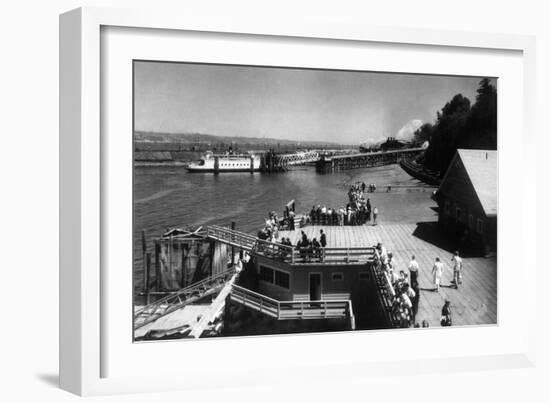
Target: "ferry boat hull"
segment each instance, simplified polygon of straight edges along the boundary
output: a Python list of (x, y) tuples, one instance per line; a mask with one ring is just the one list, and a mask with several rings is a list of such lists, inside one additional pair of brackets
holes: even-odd
[(260, 170), (259, 168), (253, 168), (252, 170), (249, 168), (236, 168), (226, 169), (228, 168), (221, 169), (221, 168), (217, 171), (213, 168), (206, 168), (187, 166), (186, 169), (188, 172), (195, 173), (204, 173), (229, 172), (227, 173), (236, 172), (252, 172), (250, 171), (256, 172)]

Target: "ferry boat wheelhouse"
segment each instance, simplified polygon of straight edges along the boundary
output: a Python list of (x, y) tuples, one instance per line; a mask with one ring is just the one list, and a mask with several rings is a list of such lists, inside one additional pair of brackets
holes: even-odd
[(260, 157), (250, 154), (236, 154), (232, 153), (218, 154), (213, 154), (212, 152), (208, 152), (197, 162), (193, 162), (186, 167), (189, 172), (212, 172), (216, 173), (221, 172), (252, 172), (260, 170)]

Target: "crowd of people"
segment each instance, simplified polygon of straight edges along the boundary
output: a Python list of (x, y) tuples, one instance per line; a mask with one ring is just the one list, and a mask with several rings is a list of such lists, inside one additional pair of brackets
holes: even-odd
[[(378, 211), (377, 206), (373, 208), (369, 198), (365, 198), (365, 194), (366, 184), (358, 182), (350, 187), (348, 194), (348, 203), (344, 206), (337, 208), (327, 207), (323, 205), (312, 206), (307, 218), (307, 222), (314, 225), (340, 226), (357, 225), (363, 225), (372, 220), (374, 226), (378, 216)], [(369, 188), (375, 185), (371, 184)]]
[(398, 320), (400, 327), (409, 327), (415, 324), (416, 315), (417, 315), (420, 296), (420, 292), (417, 275), (418, 271), (418, 267), (413, 255), (409, 268), (409, 274), (402, 270), (398, 271), (395, 266), (392, 253), (386, 250), (382, 243), (378, 243), (375, 248), (374, 261), (375, 267), (385, 275), (393, 290), (392, 311), (392, 316)]
[(320, 231), (319, 241), (315, 237), (310, 240), (307, 236), (304, 231), (301, 231), (301, 237), (298, 241), (295, 249), (299, 251), (300, 257), (303, 261), (307, 261), (309, 262), (317, 260), (318, 261), (323, 261), (325, 256), (324, 252), (327, 242), (326, 235), (322, 229)]
[[(408, 273), (404, 270), (397, 270), (392, 252), (388, 251), (382, 243), (378, 243), (374, 249), (374, 267), (385, 275), (393, 291), (392, 296), (392, 317), (398, 321), (400, 327), (429, 327), (429, 323), (425, 319), (420, 323), (416, 321), (420, 297), (419, 278), (418, 280), (419, 265), (413, 254), (408, 265)], [(297, 243), (293, 245), (289, 238), (279, 237), (279, 229), (289, 229), (289, 224), (284, 221), (290, 217), (287, 213), (282, 221), (278, 218), (277, 213), (273, 211), (265, 222), (265, 226), (258, 234), (258, 238), (276, 244), (271, 249), (273, 253), (285, 258), (295, 250), (302, 261), (307, 262), (324, 261), (327, 242), (326, 233), (321, 229), (318, 237), (309, 238), (305, 232), (301, 230), (301, 235)], [(313, 207), (310, 216), (312, 220), (324, 220), (326, 225), (350, 225), (358, 225), (364, 220), (370, 220), (371, 210), (370, 199), (364, 200), (363, 186), (356, 184), (351, 187), (348, 193), (349, 202), (347, 206), (338, 210), (319, 206)], [(453, 282), (456, 289), (462, 283), (462, 274), (463, 262), (457, 250), (450, 259), (453, 267)], [(439, 257), (436, 257), (431, 272), (434, 286), (433, 291), (439, 292), (445, 266)], [(441, 311), (440, 326), (452, 326), (451, 303), (446, 299)], [(283, 245), (289, 248), (283, 248), (279, 245)]]
[(279, 243), (279, 231), (283, 223), (278, 217), (277, 213), (275, 211), (271, 211), (268, 218), (265, 222), (264, 228), (259, 231), (257, 235), (259, 239)]
[[(327, 240), (325, 232), (321, 229), (319, 235), (319, 239), (315, 238), (309, 239), (306, 233), (301, 230), (301, 236), (296, 245), (294, 246), (289, 237), (279, 237), (279, 229), (283, 226), (283, 222), (280, 220), (275, 212), (270, 212), (269, 217), (265, 222), (264, 228), (258, 232), (258, 238), (267, 242), (275, 244), (287, 246), (297, 250), (301, 259), (309, 262), (317, 260), (324, 261), (324, 249), (327, 244)], [(269, 249), (275, 254), (279, 254), (282, 257), (288, 257), (288, 248), (273, 247)]]
[[(408, 273), (403, 270), (396, 269), (392, 253), (386, 250), (382, 243), (378, 243), (375, 248), (374, 261), (376, 269), (381, 271), (386, 277), (393, 290), (392, 309), (392, 316), (398, 321), (400, 327), (420, 327), (420, 325), (416, 320), (420, 297), (420, 291), (418, 278), (419, 266), (414, 255), (412, 256), (408, 266)], [(453, 282), (456, 289), (462, 282), (462, 260), (457, 250), (451, 259), (453, 266)], [(444, 265), (438, 256), (435, 260), (432, 270), (433, 282), (435, 287), (434, 291), (439, 292)], [(452, 326), (451, 304), (449, 300), (446, 299), (441, 311), (440, 326)], [(422, 327), (429, 327), (429, 323), (425, 320), (422, 320)]]

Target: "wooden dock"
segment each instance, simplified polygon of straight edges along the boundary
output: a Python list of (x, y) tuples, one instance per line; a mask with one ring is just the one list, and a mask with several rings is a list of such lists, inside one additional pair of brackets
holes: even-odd
[[(300, 239), (302, 229), (311, 240), (314, 236), (319, 239), (321, 228), (326, 234), (328, 247), (361, 247), (372, 246), (382, 241), (388, 252), (393, 252), (394, 267), (398, 270), (404, 270), (408, 273), (408, 265), (411, 255), (415, 255), (420, 267), (419, 273), (420, 299), (416, 322), (428, 321), (430, 327), (440, 326), (441, 309), (446, 298), (451, 302), (453, 326), (496, 324), (497, 320), (497, 269), (496, 258), (470, 257), (463, 257), (463, 282), (457, 291), (451, 282), (453, 274), (451, 258), (455, 246), (440, 235), (435, 222), (412, 224), (390, 224), (355, 226), (310, 226), (290, 231), (279, 231), (279, 237), (289, 237), (293, 245)], [(431, 270), (436, 257), (439, 257), (445, 266), (440, 293), (433, 291)]]

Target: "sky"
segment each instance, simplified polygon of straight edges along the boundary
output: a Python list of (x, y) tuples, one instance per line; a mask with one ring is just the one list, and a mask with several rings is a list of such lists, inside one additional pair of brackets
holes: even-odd
[(443, 76), (282, 68), (135, 61), (134, 80), (135, 131), (180, 133), (197, 133), (243, 137), (264, 137), (305, 141), (326, 141), (349, 144), (382, 140), (387, 137), (408, 138), (422, 123), (434, 121), (438, 110), (455, 95), (460, 93), (474, 102), (480, 77)]

